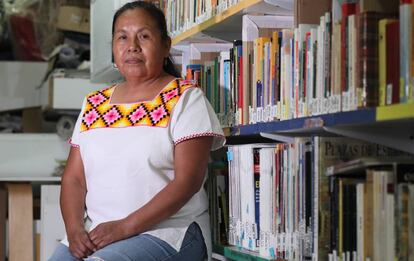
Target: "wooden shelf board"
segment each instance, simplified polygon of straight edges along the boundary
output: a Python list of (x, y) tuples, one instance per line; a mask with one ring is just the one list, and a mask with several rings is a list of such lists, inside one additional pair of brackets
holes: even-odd
[(201, 23), (194, 26), (182, 33), (176, 36), (172, 40), (172, 45), (175, 45), (185, 40), (190, 38), (203, 31), (222, 22), (228, 18), (242, 12), (244, 9), (262, 2), (262, 0), (242, 0), (242, 1), (232, 6), (220, 13), (212, 17)]

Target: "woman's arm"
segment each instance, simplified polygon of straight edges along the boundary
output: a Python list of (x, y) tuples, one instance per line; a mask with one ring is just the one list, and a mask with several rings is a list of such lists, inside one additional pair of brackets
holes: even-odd
[(98, 249), (103, 247), (113, 242), (139, 234), (148, 230), (157, 224), (176, 213), (180, 209), (190, 200), (193, 195), (199, 191), (203, 183), (209, 158), (209, 154), (213, 141), (213, 137), (201, 137), (181, 142), (175, 146), (174, 155), (174, 164), (175, 178), (146, 204), (141, 208), (134, 212), (124, 219), (101, 224), (89, 233), (91, 239)]
[(73, 255), (78, 258), (84, 257), (90, 254), (95, 248), (84, 227), (85, 200), (86, 194), (86, 183), (84, 173), (83, 164), (80, 153), (79, 148), (72, 147), (69, 154), (66, 167), (62, 178), (61, 187), (60, 203), (69, 243), (69, 248)]

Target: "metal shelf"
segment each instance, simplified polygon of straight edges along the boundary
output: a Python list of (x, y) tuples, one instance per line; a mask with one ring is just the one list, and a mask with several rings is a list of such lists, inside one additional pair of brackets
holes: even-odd
[(375, 108), (368, 108), (362, 110), (346, 112), (341, 112), (316, 116), (292, 119), (290, 120), (279, 121), (238, 126), (231, 129), (231, 135), (257, 135), (261, 133), (275, 133), (293, 136), (304, 136), (313, 135), (319, 131), (323, 131), (322, 127), (328, 127), (340, 125), (351, 125), (371, 123), (375, 122)]
[(398, 104), (389, 106), (374, 108), (368, 108), (355, 111), (346, 112), (342, 112), (275, 122), (261, 123), (250, 125), (238, 126), (231, 129), (231, 135), (236, 136), (243, 136), (260, 135), (264, 137), (286, 142), (291, 140), (285, 137), (322, 136), (329, 136), (336, 135), (345, 136), (383, 145), (399, 150), (405, 151), (414, 154), (414, 104)]

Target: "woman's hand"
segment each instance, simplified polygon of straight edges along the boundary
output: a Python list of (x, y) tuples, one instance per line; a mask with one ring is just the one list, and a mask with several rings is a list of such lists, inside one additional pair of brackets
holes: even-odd
[(115, 221), (106, 222), (100, 224), (96, 227), (89, 233), (89, 237), (97, 248), (100, 249), (114, 242), (124, 239), (128, 237), (126, 225), (125, 220), (117, 220)]
[(83, 229), (81, 229), (76, 231), (68, 233), (69, 249), (73, 256), (74, 256), (79, 259), (81, 259), (88, 256), (94, 252), (95, 250), (96, 252), (96, 247), (93, 243), (89, 237), (88, 233)]

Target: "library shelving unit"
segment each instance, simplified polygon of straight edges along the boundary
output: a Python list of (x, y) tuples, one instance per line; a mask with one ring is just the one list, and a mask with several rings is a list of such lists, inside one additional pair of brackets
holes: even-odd
[[(311, 135), (325, 136), (339, 135), (354, 138), (379, 144), (414, 154), (414, 104), (397, 104), (383, 107), (361, 109), (356, 111), (342, 112), (321, 115), (294, 119), (238, 126), (230, 129), (230, 138), (241, 140), (245, 137), (251, 140), (253, 136), (257, 136), (285, 142), (292, 143), (294, 137), (313, 136)], [(272, 260), (258, 256), (256, 253), (233, 246), (229, 247), (215, 247), (215, 251), (232, 260), (246, 261), (249, 260)]]
[[(196, 42), (225, 42), (232, 41), (235, 39), (241, 39), (242, 31), (242, 15), (251, 13), (260, 14), (285, 15), (292, 15), (293, 4), (289, 1), (283, 0), (270, 1), (258, 0), (241, 0), (241, 1), (229, 7), (222, 12), (215, 15), (201, 23), (195, 25), (185, 31), (175, 35), (172, 39), (172, 45), (181, 45)], [(277, 5), (278, 1), (282, 4)]]
[(231, 129), (231, 135), (235, 136), (252, 135), (261, 135), (265, 137), (279, 139), (280, 141), (284, 137), (293, 137), (315, 135), (330, 135), (335, 134), (359, 139), (383, 145), (411, 153), (414, 153), (414, 104), (397, 104), (393, 105), (373, 108), (366, 108), (354, 111), (340, 112), (296, 119), (238, 126)]
[[(242, 140), (244, 138), (249, 139), (253, 136), (259, 138), (268, 138), (285, 142), (292, 141), (294, 137), (315, 136), (345, 136), (379, 144), (414, 154), (414, 104), (396, 104), (388, 106), (363, 108), (353, 111), (340, 112), (280, 121), (266, 122), (237, 126), (225, 129), (225, 134), (232, 139)], [(282, 5), (277, 6), (278, 0), (272, 1), (273, 5), (262, 0), (241, 0), (240, 2), (228, 8), (224, 11), (198, 24), (179, 34), (174, 35), (172, 42), (173, 46), (201, 42), (231, 42), (236, 39), (242, 39), (242, 15), (252, 13), (256, 13), (279, 15), (293, 15), (293, 1), (280, 0), (281, 3), (292, 2), (291, 6)], [(214, 252), (231, 260), (273, 260), (258, 256), (256, 253), (232, 246), (216, 246), (212, 247)]]

